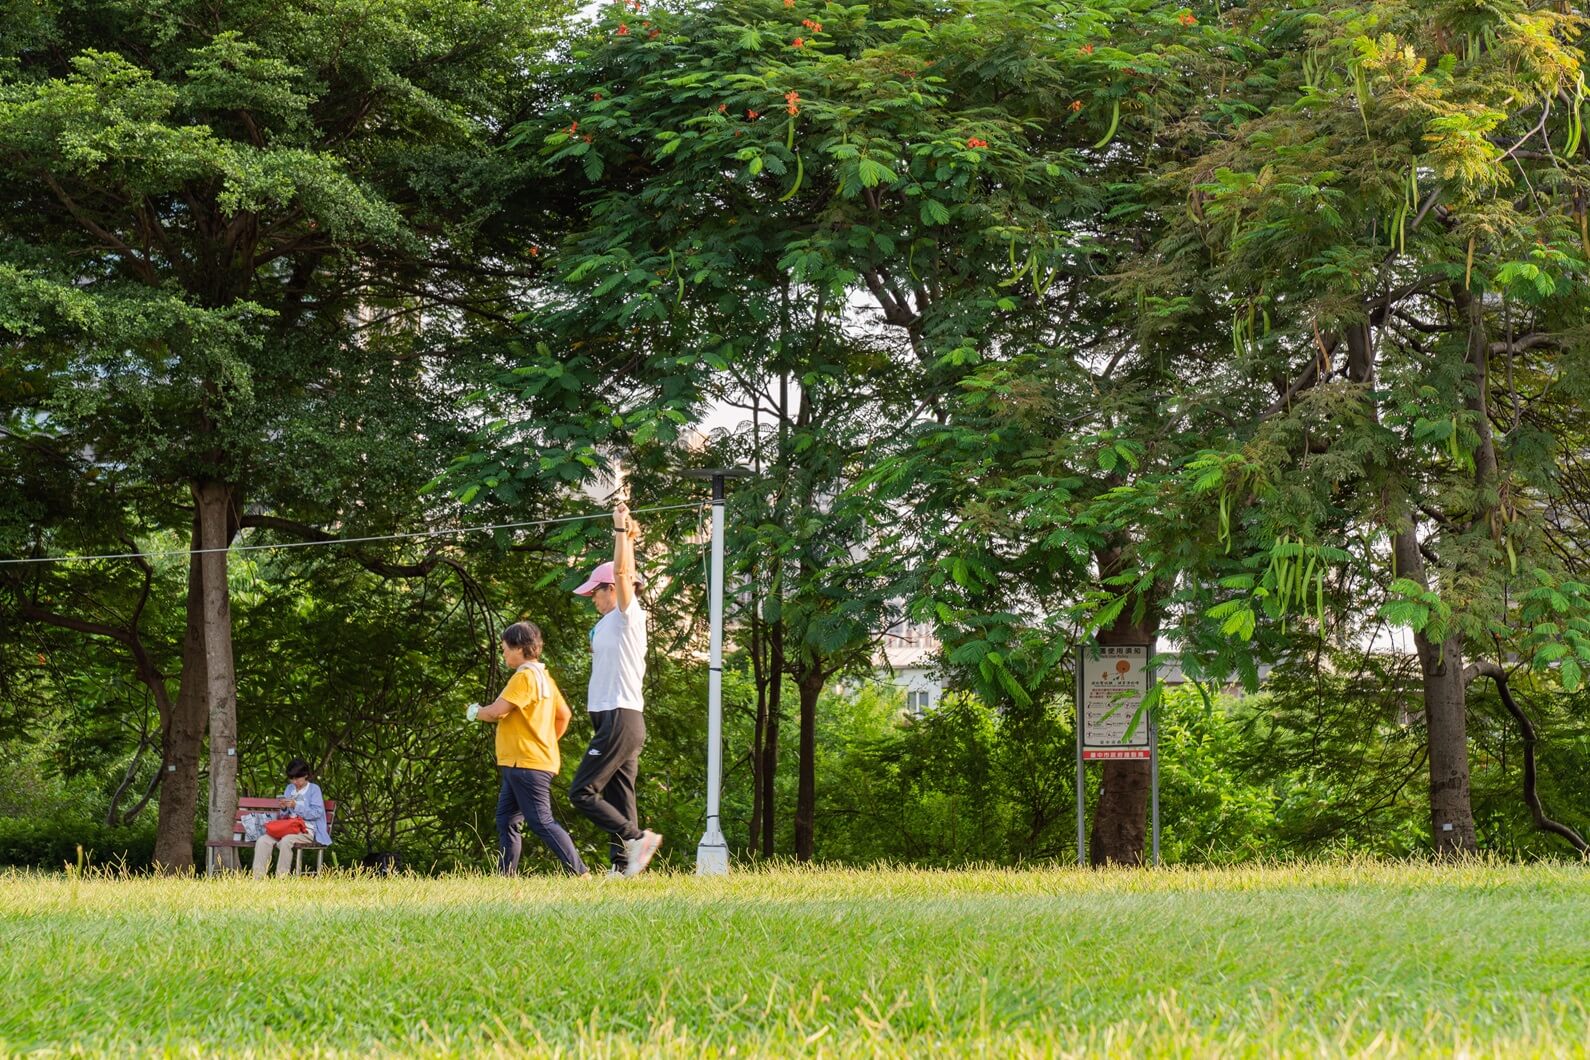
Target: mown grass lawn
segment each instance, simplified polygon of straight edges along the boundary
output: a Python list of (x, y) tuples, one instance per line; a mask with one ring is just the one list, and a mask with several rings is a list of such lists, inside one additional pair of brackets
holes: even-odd
[(1331, 865), (1230, 870), (953, 872), (768, 870), (713, 881), (672, 875), (611, 882), (477, 877), (375, 879), (333, 874), (282, 881), (109, 879), (0, 875), (0, 1052), (478, 1054), (482, 1053), (942, 1055), (1489, 1054), (1583, 1055), (1590, 1051), (1590, 876), (1583, 867)]

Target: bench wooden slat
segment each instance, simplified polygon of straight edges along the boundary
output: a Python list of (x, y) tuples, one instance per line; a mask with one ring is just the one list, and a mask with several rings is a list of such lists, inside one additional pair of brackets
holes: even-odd
[[(239, 798), (237, 810), (234, 817), (234, 837), (240, 837), (242, 833), (242, 818), (247, 813), (279, 810), (280, 797), (265, 797), (245, 796)], [(337, 802), (333, 800), (325, 800), (326, 824), (328, 833), (334, 828)]]

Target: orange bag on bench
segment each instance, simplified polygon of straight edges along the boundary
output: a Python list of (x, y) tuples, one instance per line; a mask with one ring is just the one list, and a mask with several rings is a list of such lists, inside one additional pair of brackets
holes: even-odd
[(265, 823), (265, 831), (270, 837), (277, 839), (296, 834), (307, 834), (309, 830), (304, 821), (299, 818), (279, 818)]

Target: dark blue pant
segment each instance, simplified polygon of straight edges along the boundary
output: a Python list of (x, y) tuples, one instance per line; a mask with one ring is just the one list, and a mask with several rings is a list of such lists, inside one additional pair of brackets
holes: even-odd
[(540, 770), (499, 766), (502, 780), (496, 817), (501, 851), (499, 870), (503, 875), (516, 875), (522, 849), (521, 826), (527, 824), (572, 875), (583, 875), (588, 871), (566, 831), (552, 815), (550, 803), (550, 788), (556, 774)]

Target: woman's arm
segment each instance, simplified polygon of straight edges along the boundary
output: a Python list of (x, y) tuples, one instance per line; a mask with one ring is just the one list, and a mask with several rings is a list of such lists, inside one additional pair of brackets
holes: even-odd
[(481, 708), (476, 716), (478, 721), (489, 722), (497, 721), (504, 717), (516, 706), (506, 699), (500, 697), (492, 703)]
[(555, 700), (555, 715), (554, 720), (556, 738), (561, 739), (566, 732), (572, 720), (572, 712), (562, 695), (558, 695)]
[(296, 815), (307, 822), (323, 821), (326, 817), (323, 798), (317, 784), (310, 784), (306, 788), (304, 806)]

